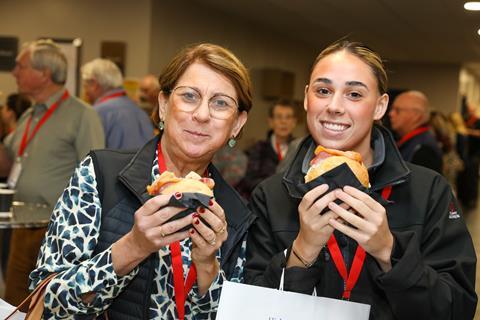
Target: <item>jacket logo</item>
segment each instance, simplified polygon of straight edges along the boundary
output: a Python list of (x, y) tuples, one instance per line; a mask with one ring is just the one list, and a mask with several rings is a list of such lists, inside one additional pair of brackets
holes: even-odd
[(456, 219), (460, 218), (460, 216), (456, 207), (453, 202), (450, 202), (449, 207), (449, 214), (448, 218), (451, 219)]

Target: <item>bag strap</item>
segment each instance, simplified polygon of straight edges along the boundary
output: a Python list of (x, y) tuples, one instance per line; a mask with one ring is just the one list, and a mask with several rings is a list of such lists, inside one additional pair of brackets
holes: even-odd
[(23, 307), (30, 302), (28, 312), (25, 319), (35, 319), (34, 316), (39, 315), (36, 319), (40, 319), (43, 313), (44, 305), (44, 294), (46, 287), (49, 283), (56, 275), (56, 273), (51, 273), (48, 277), (41, 281), (37, 287), (31, 292), (29, 296), (22, 301), (16, 308), (16, 309), (5, 318), (5, 320), (9, 319)]

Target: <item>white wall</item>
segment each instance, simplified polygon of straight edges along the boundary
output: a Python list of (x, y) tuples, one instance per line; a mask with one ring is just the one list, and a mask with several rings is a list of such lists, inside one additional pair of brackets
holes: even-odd
[(459, 94), (462, 96), (466, 96), (468, 103), (472, 104), (479, 113), (480, 109), (480, 80), (478, 76), (473, 72), (467, 68), (463, 68), (460, 73), (460, 85)]
[[(92, 0), (44, 0), (40, 1), (28, 0), (0, 0), (0, 36), (15, 36), (19, 38), (19, 44), (42, 37), (63, 38), (75, 38), (79, 37), (83, 39), (82, 58), (83, 63), (100, 56), (100, 41), (123, 41), (127, 43), (126, 56), (126, 74), (130, 76), (141, 76), (148, 71), (148, 66), (150, 30), (150, 0), (121, 1), (111, 0), (96, 1)], [(16, 90), (16, 83), (9, 72), (0, 72), (0, 90), (7, 94)]]
[(406, 89), (419, 90), (425, 93), (429, 99), (431, 107), (436, 110), (441, 111), (447, 114), (453, 111), (459, 110), (459, 83), (460, 65), (443, 64), (398, 63), (392, 62), (387, 64), (389, 76), (389, 87), (397, 89)]

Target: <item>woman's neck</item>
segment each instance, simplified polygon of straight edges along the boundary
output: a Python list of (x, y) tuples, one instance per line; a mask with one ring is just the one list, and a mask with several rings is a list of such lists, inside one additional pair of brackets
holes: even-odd
[(202, 176), (203, 176), (210, 162), (210, 160), (203, 161), (203, 160), (186, 159), (176, 148), (169, 143), (164, 135), (161, 139), (161, 144), (162, 152), (165, 163), (167, 170), (173, 172), (176, 176), (181, 177), (185, 176), (192, 171), (193, 171)]
[(356, 148), (356, 151), (361, 154), (363, 163), (364, 163), (367, 168), (371, 166), (373, 162), (373, 154), (374, 154), (373, 150), (371, 146), (371, 133), (368, 138), (364, 140), (363, 145), (360, 145), (359, 148)]

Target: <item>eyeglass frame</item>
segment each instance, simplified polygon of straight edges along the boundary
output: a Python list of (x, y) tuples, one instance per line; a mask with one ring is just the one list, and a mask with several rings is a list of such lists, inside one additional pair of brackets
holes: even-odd
[[(238, 103), (237, 100), (227, 94), (219, 93), (220, 94), (215, 94), (211, 96), (208, 100), (208, 108), (210, 117), (220, 120), (226, 120), (232, 115), (236, 113), (241, 111)], [(230, 99), (234, 102), (235, 108), (234, 107), (234, 112), (227, 117), (225, 118), (219, 118), (215, 116), (213, 116), (211, 112), (212, 108), (210, 107), (210, 103), (212, 99), (218, 97), (226, 97)], [(180, 88), (187, 88), (191, 89), (197, 93), (200, 97), (201, 99), (196, 107), (191, 110), (182, 110), (182, 111), (190, 113), (194, 112), (199, 107), (200, 107), (204, 99), (203, 95), (199, 92), (199, 90), (193, 87), (189, 86), (178, 86), (171, 89), (165, 90), (165, 91), (169, 96), (170, 97), (173, 93), (174, 95), (174, 91)]]

